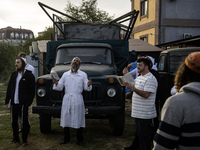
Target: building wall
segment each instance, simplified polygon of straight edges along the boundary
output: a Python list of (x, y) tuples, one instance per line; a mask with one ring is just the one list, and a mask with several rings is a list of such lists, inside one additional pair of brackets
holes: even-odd
[[(148, 0), (148, 13), (147, 17), (141, 18), (139, 13), (139, 15), (135, 24), (131, 37), (135, 39), (139, 39), (143, 33), (143, 35), (148, 35), (148, 43), (155, 45), (171, 42), (179, 40), (182, 40), (187, 37), (196, 36), (200, 35), (200, 10), (199, 8), (200, 4), (200, 0)], [(132, 0), (132, 9), (139, 10), (140, 12), (140, 4), (142, 0)]]
[(160, 20), (161, 18), (160, 27), (160, 44), (161, 44), (184, 39), (184, 35), (188, 35), (187, 37), (200, 35), (200, 11), (199, 7), (200, 5), (200, 1), (198, 0), (162, 0), (161, 3), (161, 15)]
[[(148, 0), (148, 16), (144, 18), (141, 18), (140, 16), (140, 12), (139, 14), (134, 27), (136, 27), (144, 24), (147, 23), (154, 21), (155, 21), (155, 0)], [(133, 0), (134, 2), (134, 9), (136, 10), (140, 10), (140, 0)]]
[[(131, 37), (135, 39), (139, 39), (143, 36), (146, 36), (149, 44), (156, 45), (158, 42), (158, 19), (159, 16), (157, 12), (158, 8), (158, 1), (160, 0), (148, 0), (148, 12), (146, 17), (141, 17), (141, 14), (139, 13), (138, 17), (135, 24)], [(141, 3), (141, 0), (132, 0), (132, 9), (138, 10), (141, 11), (140, 7)]]
[[(146, 30), (145, 30), (134, 34), (134, 39), (140, 39), (141, 36), (146, 35), (148, 39), (148, 43), (152, 45), (155, 45), (155, 37), (154, 39), (155, 35), (155, 28), (151, 28)], [(153, 34), (150, 34), (151, 33)]]
[(6, 27), (8, 28), (1, 28), (0, 31), (0, 39), (2, 40), (6, 40), (12, 43), (17, 44), (23, 44), (25, 43), (26, 39), (30, 39), (34, 38), (34, 35), (32, 31), (30, 30), (18, 28)]

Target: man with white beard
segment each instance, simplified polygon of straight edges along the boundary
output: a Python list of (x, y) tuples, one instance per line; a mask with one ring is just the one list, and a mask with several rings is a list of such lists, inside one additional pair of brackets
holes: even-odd
[(79, 69), (80, 67), (80, 58), (76, 57), (72, 59), (71, 66), (71, 70), (68, 71), (64, 73), (59, 81), (53, 78), (54, 86), (53, 84), (53, 89), (55, 90), (62, 91), (64, 87), (65, 89), (65, 94), (63, 98), (62, 106), (61, 111), (61, 120), (60, 124), (64, 129), (64, 140), (59, 144), (65, 144), (69, 142), (70, 140), (70, 133), (69, 128), (73, 128), (77, 129), (77, 139), (78, 145), (83, 146), (85, 145), (83, 141), (82, 129), (85, 128), (85, 107), (83, 99), (82, 92), (83, 90), (90, 91), (92, 90), (92, 81), (87, 79), (87, 74)]

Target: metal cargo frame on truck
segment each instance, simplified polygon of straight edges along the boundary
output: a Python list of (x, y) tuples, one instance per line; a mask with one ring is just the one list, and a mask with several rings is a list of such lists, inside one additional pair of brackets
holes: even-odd
[[(81, 65), (80, 69), (87, 73), (88, 77), (93, 80), (93, 88), (91, 92), (83, 92), (84, 101), (86, 110), (85, 109), (86, 118), (107, 118), (113, 126), (113, 135), (122, 135), (123, 133), (125, 122), (125, 89), (118, 82), (116, 77), (123, 74), (122, 73), (123, 68), (126, 67), (129, 62), (129, 45), (128, 40), (130, 36), (139, 12), (134, 10), (116, 19), (105, 24), (88, 24), (74, 18), (58, 11), (46, 5), (39, 3), (41, 7), (54, 23), (55, 39), (57, 41), (50, 41), (47, 45), (47, 50), (46, 67), (50, 70), (56, 71), (60, 78), (64, 72), (70, 70), (71, 66), (70, 65), (71, 58), (77, 56), (81, 58)], [(43, 134), (51, 131), (51, 117), (60, 117), (62, 98), (64, 94), (64, 90), (60, 92), (52, 90), (53, 83), (52, 82), (52, 76), (48, 74), (38, 77), (36, 84), (36, 106), (32, 106), (32, 112), (40, 115), (40, 130)], [(50, 9), (67, 17), (71, 18), (75, 22), (71, 23), (64, 23), (62, 19), (54, 14), (52, 18), (45, 9), (46, 8)], [(125, 32), (124, 38), (120, 40), (120, 35), (121, 31)], [(128, 26), (121, 23), (129, 21)], [(88, 36), (81, 35), (83, 34)], [(90, 32), (90, 34), (86, 33)]]

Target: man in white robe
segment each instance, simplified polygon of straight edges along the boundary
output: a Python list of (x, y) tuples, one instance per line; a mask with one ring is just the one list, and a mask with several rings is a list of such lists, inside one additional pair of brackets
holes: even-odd
[(64, 73), (59, 81), (53, 78), (54, 86), (53, 84), (53, 89), (55, 90), (62, 91), (64, 87), (65, 89), (65, 94), (63, 98), (62, 106), (61, 111), (61, 120), (60, 124), (64, 129), (64, 140), (59, 144), (65, 144), (69, 142), (70, 140), (70, 135), (69, 128), (73, 128), (78, 129), (77, 132), (77, 139), (78, 145), (83, 146), (84, 146), (82, 132), (82, 128), (85, 128), (85, 107), (83, 99), (82, 92), (83, 90), (90, 91), (92, 90), (92, 81), (87, 79), (87, 74), (79, 69), (80, 67), (80, 60), (78, 57), (74, 57), (71, 63), (71, 70), (68, 71)]

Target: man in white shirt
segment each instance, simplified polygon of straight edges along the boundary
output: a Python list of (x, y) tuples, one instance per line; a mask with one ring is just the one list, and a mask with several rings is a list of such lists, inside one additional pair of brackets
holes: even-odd
[[(132, 111), (131, 116), (134, 118), (136, 127), (137, 134), (139, 138), (140, 150), (150, 150), (152, 146), (153, 139), (154, 133), (154, 120), (157, 116), (155, 104), (156, 93), (158, 84), (156, 79), (154, 75), (149, 71), (151, 67), (151, 62), (150, 60), (147, 56), (146, 58), (142, 58), (138, 59), (137, 64), (137, 69), (139, 74), (142, 74), (136, 78), (135, 81), (135, 85), (129, 84), (131, 83), (125, 82), (123, 83), (124, 85), (125, 86), (133, 91), (132, 102)], [(133, 147), (126, 147), (125, 150), (133, 149)]]
[(62, 91), (64, 87), (65, 89), (65, 94), (63, 98), (62, 106), (61, 111), (61, 120), (60, 124), (64, 129), (64, 140), (59, 144), (65, 144), (69, 142), (70, 140), (70, 135), (69, 128), (73, 128), (77, 129), (77, 139), (78, 145), (83, 146), (84, 146), (83, 140), (82, 129), (85, 128), (85, 107), (83, 99), (82, 92), (83, 90), (90, 91), (92, 90), (92, 81), (87, 79), (87, 74), (79, 69), (80, 65), (80, 60), (77, 56), (72, 60), (71, 65), (71, 70), (68, 71), (64, 73), (59, 81), (53, 78), (54, 86), (53, 84), (53, 89), (55, 90)]

